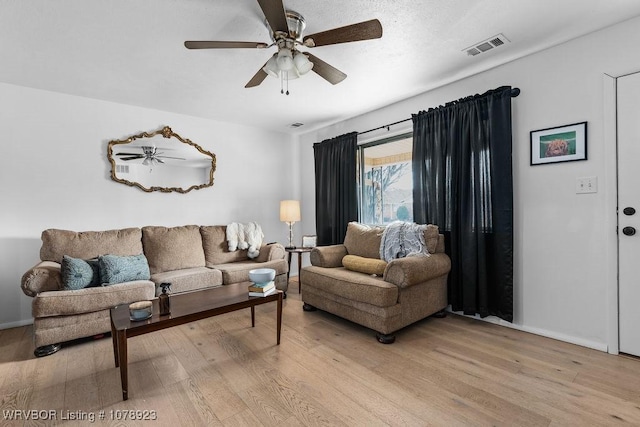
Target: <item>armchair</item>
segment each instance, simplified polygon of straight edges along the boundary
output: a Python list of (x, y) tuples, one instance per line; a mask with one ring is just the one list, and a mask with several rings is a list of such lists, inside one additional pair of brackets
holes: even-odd
[[(391, 343), (395, 341), (395, 332), (410, 324), (434, 314), (443, 315), (447, 304), (447, 279), (451, 266), (450, 259), (444, 252), (444, 237), (440, 234), (437, 226), (428, 225), (423, 235), (429, 255), (394, 259), (387, 263), (379, 259), (379, 248), (384, 228), (368, 226), (353, 222), (348, 225), (344, 244), (313, 248), (311, 255), (311, 266), (303, 268), (301, 274), (303, 309), (307, 311), (321, 309), (374, 330), (380, 343)], [(376, 270), (382, 274), (370, 274)]]

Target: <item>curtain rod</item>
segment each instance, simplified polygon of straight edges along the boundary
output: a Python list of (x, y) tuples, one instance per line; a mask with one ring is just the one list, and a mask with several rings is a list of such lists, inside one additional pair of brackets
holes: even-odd
[[(385, 129), (389, 130), (389, 127), (397, 124), (412, 120), (412, 118), (408, 118), (375, 128), (360, 132), (357, 134), (360, 135), (364, 134), (378, 130)], [(511, 96), (512, 98), (517, 97), (520, 93), (521, 92), (519, 88), (512, 88), (511, 91)]]

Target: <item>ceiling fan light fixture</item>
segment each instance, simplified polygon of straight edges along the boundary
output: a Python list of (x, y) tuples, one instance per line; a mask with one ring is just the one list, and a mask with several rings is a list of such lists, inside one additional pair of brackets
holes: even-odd
[(278, 64), (276, 59), (278, 54), (274, 54), (267, 62), (263, 68), (263, 71), (267, 74), (273, 77), (278, 77), (279, 75), (279, 70)]
[(296, 50), (293, 60), (294, 65), (299, 74), (303, 75), (310, 71), (313, 67), (313, 63), (308, 60), (307, 56), (300, 52)]
[(294, 66), (293, 58), (292, 55), (291, 50), (284, 48), (286, 49), (280, 49), (277, 55), (277, 64), (280, 71), (287, 71), (291, 70)]
[(296, 79), (300, 77), (300, 75), (295, 68), (294, 66), (291, 70), (285, 71), (282, 72), (283, 76), (286, 80), (292, 80)]

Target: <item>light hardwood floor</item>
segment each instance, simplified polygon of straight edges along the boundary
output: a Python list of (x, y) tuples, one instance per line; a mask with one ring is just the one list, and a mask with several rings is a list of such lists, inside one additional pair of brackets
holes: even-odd
[[(256, 327), (251, 329), (248, 309), (129, 339), (129, 401), (122, 402), (118, 370), (114, 366), (111, 340), (107, 338), (66, 346), (55, 355), (34, 359), (31, 326), (0, 331), (0, 425), (140, 425), (173, 426), (346, 425), (363, 426), (386, 425), (503, 425), (516, 426), (640, 424), (640, 360), (609, 354), (454, 315), (442, 319), (428, 318), (400, 331), (394, 345), (377, 344), (372, 331), (320, 311), (303, 313), (296, 283), (292, 281), (284, 308), (281, 346), (276, 346), (275, 303), (256, 307)], [(155, 411), (158, 420), (145, 423), (110, 419), (112, 414), (124, 417), (122, 410)], [(37, 411), (53, 411), (57, 420), (8, 421), (3, 417), (23, 409), (22, 418)], [(106, 419), (90, 424), (89, 416), (99, 417), (102, 410)]]

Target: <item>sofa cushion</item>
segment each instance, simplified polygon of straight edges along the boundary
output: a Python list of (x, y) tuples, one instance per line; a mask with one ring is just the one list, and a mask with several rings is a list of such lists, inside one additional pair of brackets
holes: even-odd
[(282, 259), (263, 262), (243, 261), (225, 264), (219, 264), (214, 267), (222, 272), (223, 282), (225, 285), (242, 282), (249, 281), (249, 271), (258, 268), (270, 268), (275, 270), (277, 275), (286, 274), (288, 270), (287, 260)]
[(144, 251), (148, 261), (151, 274), (188, 268), (205, 267), (205, 260), (201, 234), (198, 226), (194, 225), (188, 225), (169, 228), (160, 226), (148, 226), (142, 228), (142, 240)]
[(102, 286), (138, 280), (149, 280), (150, 276), (149, 266), (145, 254), (135, 255), (122, 257), (115, 255), (105, 255), (98, 258), (100, 279)]
[(53, 261), (61, 264), (64, 255), (82, 259), (92, 259), (107, 254), (111, 254), (123, 256), (130, 255), (135, 255), (143, 253), (141, 238), (141, 230), (137, 227), (117, 230), (77, 232), (57, 229), (48, 229), (42, 232), (41, 238), (43, 243), (40, 252), (40, 260), (45, 261)]
[(380, 307), (387, 307), (395, 305), (398, 300), (399, 291), (397, 286), (384, 281), (382, 278), (348, 270), (343, 267), (333, 268), (325, 268), (313, 266), (309, 266), (302, 269), (302, 280), (303, 301), (305, 289), (311, 288), (319, 292), (337, 295), (348, 300), (358, 301)]
[(244, 261), (248, 259), (247, 250), (239, 250), (231, 252), (228, 249), (228, 244), (226, 238), (226, 226), (219, 226), (200, 226), (200, 232), (202, 237), (206, 266), (211, 267), (219, 264), (234, 263), (232, 262)]
[(72, 315), (80, 313), (88, 313), (107, 309), (120, 304), (127, 304), (138, 301), (152, 299), (155, 294), (155, 284), (150, 281), (139, 281), (123, 283), (105, 287), (92, 287), (76, 290), (65, 290), (50, 292), (41, 292), (33, 299), (32, 308), (32, 313), (35, 318), (42, 317)]
[(372, 275), (382, 276), (387, 265), (386, 261), (378, 259), (368, 258), (352, 255), (346, 255), (342, 261), (344, 267), (349, 270)]
[(349, 222), (347, 228), (347, 230), (344, 241), (344, 246), (346, 247), (348, 254), (367, 258), (380, 259), (380, 247), (382, 235), (385, 227), (371, 226), (354, 222)]
[(61, 266), (61, 277), (64, 290), (75, 290), (100, 285), (100, 277), (98, 263), (98, 259), (85, 260), (64, 255)]
[(203, 267), (197, 267), (195, 268), (184, 269), (153, 274), (150, 279), (156, 284), (156, 295), (160, 295), (161, 292), (160, 283), (171, 283), (171, 293), (179, 293), (192, 291), (207, 288), (219, 286), (223, 284), (222, 274), (220, 270)]

